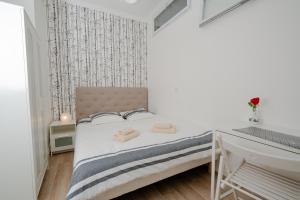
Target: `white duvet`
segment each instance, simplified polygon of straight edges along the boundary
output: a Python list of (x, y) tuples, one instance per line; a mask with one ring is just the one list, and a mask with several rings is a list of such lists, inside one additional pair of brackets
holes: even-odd
[[(75, 143), (74, 168), (73, 172), (78, 168), (86, 163), (99, 159), (99, 155), (104, 158), (108, 154), (116, 153), (126, 151), (137, 148), (142, 149), (151, 146), (159, 146), (164, 143), (171, 143), (175, 141), (179, 141), (184, 138), (188, 138), (197, 137), (202, 134), (207, 134), (208, 130), (196, 126), (192, 126), (188, 123), (171, 120), (155, 115), (147, 119), (131, 120), (125, 120), (121, 122), (113, 123), (109, 123), (98, 125), (94, 125), (91, 123), (84, 123), (77, 126)], [(122, 174), (110, 179), (110, 180), (91, 186), (87, 189), (80, 191), (81, 188), (103, 177), (116, 172), (121, 169), (127, 169), (128, 167), (137, 165), (143, 163), (147, 163), (155, 161), (159, 159), (164, 159), (201, 148), (207, 148), (211, 146), (211, 142), (200, 145), (201, 147), (195, 146), (178, 151), (141, 160), (125, 164), (94, 175), (71, 186), (67, 199), (89, 199), (99, 195), (103, 192), (114, 187), (128, 182), (137, 178), (162, 171), (179, 164), (194, 160), (208, 157), (212, 153), (209, 149), (179, 158), (166, 161)], [(113, 140), (113, 134), (124, 128), (132, 128), (136, 129), (141, 133), (138, 137), (123, 143)], [(177, 128), (176, 134), (156, 133), (151, 132), (152, 125), (157, 122), (169, 122), (175, 124)]]
[[(152, 115), (154, 116), (147, 119), (129, 120), (125, 120), (122, 122), (101, 124), (99, 125), (94, 125), (91, 123), (84, 123), (77, 126), (75, 142), (75, 152), (74, 161), (73, 165), (75, 166), (78, 161), (97, 155), (120, 151), (132, 148), (161, 143), (178, 139), (185, 137), (194, 136), (204, 132), (209, 131), (191, 124), (187, 122), (172, 120), (166, 118), (158, 115)], [(122, 129), (132, 127), (140, 132), (140, 134), (138, 137), (123, 143), (118, 142), (113, 139), (113, 134)], [(175, 134), (159, 133), (155, 133), (151, 132), (151, 128), (155, 122), (165, 122), (172, 123), (176, 125), (177, 131)]]

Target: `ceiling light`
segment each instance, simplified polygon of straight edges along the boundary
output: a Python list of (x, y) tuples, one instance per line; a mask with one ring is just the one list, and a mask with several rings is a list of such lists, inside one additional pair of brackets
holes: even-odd
[(129, 4), (133, 4), (137, 2), (137, 0), (125, 0), (125, 2)]

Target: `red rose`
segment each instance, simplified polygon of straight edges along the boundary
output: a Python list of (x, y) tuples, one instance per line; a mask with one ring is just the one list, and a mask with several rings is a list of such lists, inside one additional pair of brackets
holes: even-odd
[(257, 106), (259, 104), (260, 100), (260, 99), (261, 98), (257, 97), (250, 100), (250, 102), (255, 106)]

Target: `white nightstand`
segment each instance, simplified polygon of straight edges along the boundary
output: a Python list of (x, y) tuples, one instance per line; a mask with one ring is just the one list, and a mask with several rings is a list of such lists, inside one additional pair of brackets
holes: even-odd
[(50, 145), (51, 157), (53, 153), (58, 152), (70, 150), (73, 150), (74, 148), (74, 141), (75, 137), (76, 125), (75, 121), (65, 122), (57, 121), (55, 121), (50, 124)]

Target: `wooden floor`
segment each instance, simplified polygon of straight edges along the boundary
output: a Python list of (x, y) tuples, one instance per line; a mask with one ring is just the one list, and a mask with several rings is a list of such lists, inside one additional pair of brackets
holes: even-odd
[[(210, 200), (210, 175), (208, 172), (207, 166), (202, 166), (159, 182), (124, 195), (113, 200)], [(46, 174), (39, 196), (39, 200), (64, 200), (68, 190), (72, 169), (73, 153), (68, 153), (58, 154), (50, 157), (49, 168)], [(231, 197), (228, 197), (224, 200), (231, 200)]]
[(68, 153), (64, 153), (55, 155), (49, 158), (49, 166), (44, 178), (44, 179), (39, 195), (38, 200), (64, 200), (68, 191), (69, 186), (69, 182), (72, 174), (73, 154), (73, 151)]

